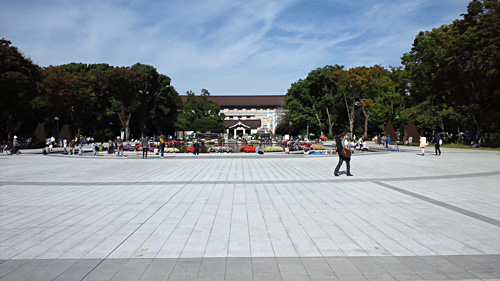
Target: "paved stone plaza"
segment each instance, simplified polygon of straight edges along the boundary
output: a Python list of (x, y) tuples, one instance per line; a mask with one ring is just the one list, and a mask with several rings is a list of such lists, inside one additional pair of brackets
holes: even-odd
[(168, 155), (165, 159), (132, 157), (124, 158), (25, 154), (18, 156), (0, 156), (0, 280), (319, 280), (500, 280), (500, 152), (442, 149), (443, 155), (438, 157), (429, 152), (423, 158), (417, 148), (405, 148), (403, 152), (355, 154), (352, 160), (352, 177), (346, 177), (343, 166), (340, 178), (332, 175), (338, 157), (276, 154), (256, 155), (237, 154), (221, 155)]

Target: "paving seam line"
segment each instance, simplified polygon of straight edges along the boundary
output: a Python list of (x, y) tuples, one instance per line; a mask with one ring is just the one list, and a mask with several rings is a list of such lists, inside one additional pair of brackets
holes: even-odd
[(108, 259), (110, 255), (114, 252), (124, 243), (138, 230), (150, 219), (160, 210), (167, 204), (169, 203), (172, 198), (173, 198), (188, 185), (189, 181), (188, 183), (186, 183), (180, 188), (167, 200), (160, 206), (157, 209), (154, 213), (153, 213), (143, 222), (133, 231), (121, 242), (111, 251), (110, 251), (108, 255), (102, 259), (99, 263), (90, 270), (81, 280), (83, 280), (97, 268), (103, 262)]
[(22, 185), (27, 186), (86, 186), (90, 184), (99, 186), (122, 185), (161, 185), (212, 184), (271, 184), (308, 183), (323, 183), (346, 182), (383, 182), (406, 181), (414, 181), (435, 180), (448, 179), (469, 178), (491, 176), (500, 176), (500, 171), (492, 171), (488, 172), (474, 173), (467, 174), (445, 175), (433, 175), (429, 176), (407, 177), (381, 178), (333, 178), (321, 179), (287, 180), (283, 179), (279, 180), (213, 180), (199, 181), (195, 180), (181, 181), (165, 181), (143, 182), (90, 182), (26, 182), (4, 181), (0, 181), (0, 186), (5, 185), (14, 185), (18, 186)]
[(495, 226), (500, 227), (500, 221), (471, 211), (466, 210), (444, 202), (425, 196), (416, 193), (400, 188), (394, 186), (389, 184), (378, 181), (374, 181), (373, 183), (378, 185), (410, 196), (427, 202), (447, 209), (467, 216), (487, 223), (491, 224)]

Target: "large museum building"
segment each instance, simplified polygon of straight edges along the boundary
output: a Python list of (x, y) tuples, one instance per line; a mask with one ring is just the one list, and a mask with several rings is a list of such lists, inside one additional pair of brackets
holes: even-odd
[(283, 115), (285, 111), (285, 96), (281, 95), (261, 96), (257, 95), (249, 96), (215, 96), (211, 95), (208, 98), (218, 103), (221, 109), (221, 113), (225, 114), (225, 119), (226, 135), (241, 136), (258, 134), (260, 132), (264, 134), (274, 133), (277, 125), (280, 119)]

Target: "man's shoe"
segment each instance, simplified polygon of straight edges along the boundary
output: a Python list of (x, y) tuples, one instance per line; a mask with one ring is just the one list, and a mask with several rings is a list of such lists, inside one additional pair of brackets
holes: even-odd
[(354, 176), (351, 174), (347, 174), (347, 176)]
[(335, 176), (339, 176), (339, 174), (338, 173), (334, 173)]

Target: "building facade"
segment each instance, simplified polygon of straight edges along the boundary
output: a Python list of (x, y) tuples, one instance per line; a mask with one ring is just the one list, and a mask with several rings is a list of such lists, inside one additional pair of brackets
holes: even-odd
[(285, 95), (257, 96), (211, 96), (207, 98), (218, 103), (221, 109), (221, 113), (225, 115), (226, 138), (232, 136), (233, 138), (247, 136), (251, 136), (259, 133), (266, 134), (274, 133), (277, 125), (285, 112)]
[(250, 136), (259, 133), (265, 134), (274, 133), (277, 125), (279, 121), (283, 116), (285, 112), (285, 95), (277, 95), (273, 96), (210, 96), (209, 98), (217, 102), (221, 108), (221, 112), (225, 115), (226, 136), (232, 135), (235, 139), (238, 136)]

